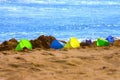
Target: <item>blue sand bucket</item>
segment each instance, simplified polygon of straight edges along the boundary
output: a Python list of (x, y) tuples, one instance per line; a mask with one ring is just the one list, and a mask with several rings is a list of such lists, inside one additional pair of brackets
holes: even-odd
[(92, 44), (92, 43), (91, 39), (87, 40), (85, 42), (90, 45)]
[(109, 36), (105, 39), (109, 42), (112, 43), (115, 41), (114, 38), (115, 37)]
[(63, 48), (63, 44), (60, 44), (62, 43), (57, 40), (53, 40), (50, 46), (51, 48), (55, 49), (59, 49)]

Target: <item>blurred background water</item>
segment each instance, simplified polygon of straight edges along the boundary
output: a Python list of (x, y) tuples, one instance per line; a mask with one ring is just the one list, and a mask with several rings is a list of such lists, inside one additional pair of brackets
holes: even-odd
[(15, 38), (18, 40), (22, 38), (34, 39), (41, 35), (50, 35), (54, 36), (58, 39), (64, 40), (68, 40), (69, 38), (73, 36), (77, 37), (80, 41), (86, 39), (92, 39), (94, 40), (98, 38), (98, 37), (102, 37), (104, 38), (110, 35), (120, 38), (120, 0), (0, 0), (0, 42), (2, 42), (5, 40), (12, 39), (10, 38)]

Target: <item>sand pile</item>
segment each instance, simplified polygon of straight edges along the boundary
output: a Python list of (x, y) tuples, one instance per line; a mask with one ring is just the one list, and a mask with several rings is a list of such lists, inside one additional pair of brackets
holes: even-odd
[(50, 47), (51, 42), (56, 39), (54, 38), (56, 37), (51, 36), (47, 36), (41, 35), (41, 36), (34, 40), (31, 40), (32, 46), (33, 44), (33, 49), (38, 48), (49, 49)]
[(0, 51), (11, 50), (15, 49), (16, 45), (17, 47), (18, 41), (17, 40), (13, 38), (13, 39), (8, 40), (10, 41), (5, 41), (1, 44), (0, 45)]

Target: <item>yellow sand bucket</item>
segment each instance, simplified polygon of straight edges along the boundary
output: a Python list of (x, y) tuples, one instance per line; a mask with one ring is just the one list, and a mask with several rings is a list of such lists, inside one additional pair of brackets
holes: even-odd
[(66, 49), (73, 48), (79, 48), (80, 47), (80, 43), (78, 39), (74, 37), (71, 37), (69, 41), (65, 44), (64, 48), (68, 48)]
[(72, 48), (71, 44), (70, 46), (70, 41), (69, 41), (65, 44), (64, 48)]

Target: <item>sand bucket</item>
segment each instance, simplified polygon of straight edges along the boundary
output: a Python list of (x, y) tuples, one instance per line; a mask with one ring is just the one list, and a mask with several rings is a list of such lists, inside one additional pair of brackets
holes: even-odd
[(96, 43), (98, 47), (99, 46), (109, 46), (110, 43), (105, 39), (101, 38), (98, 38)]
[(71, 37), (67, 43), (65, 44), (64, 48), (79, 48), (80, 47), (80, 43), (78, 39), (74, 37)]
[(51, 48), (56, 49), (60, 49), (64, 47), (64, 44), (62, 43), (57, 40), (53, 40), (50, 46)]
[(109, 36), (105, 39), (110, 43), (113, 43), (115, 41), (114, 38), (115, 37)]
[(32, 45), (30, 41), (26, 39), (21, 39), (19, 43), (15, 49), (17, 51), (19, 51), (23, 49), (24, 48), (28, 48), (26, 49), (32, 50)]

